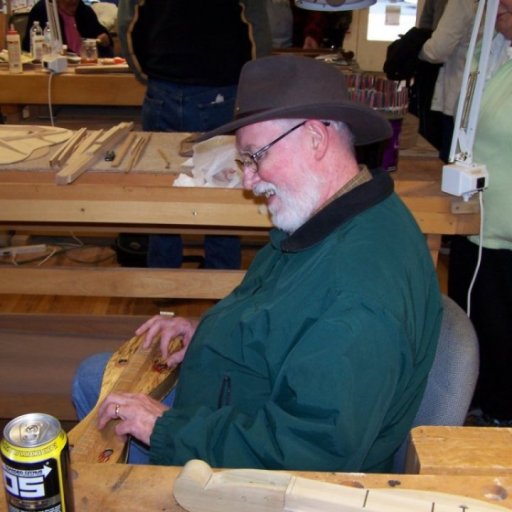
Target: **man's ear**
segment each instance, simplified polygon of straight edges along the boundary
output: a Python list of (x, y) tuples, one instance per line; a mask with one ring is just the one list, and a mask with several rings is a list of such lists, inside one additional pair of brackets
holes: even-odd
[(310, 138), (311, 149), (313, 150), (315, 159), (321, 159), (324, 155), (327, 150), (329, 142), (329, 135), (328, 128), (323, 122), (316, 120), (308, 120), (305, 125), (308, 134)]

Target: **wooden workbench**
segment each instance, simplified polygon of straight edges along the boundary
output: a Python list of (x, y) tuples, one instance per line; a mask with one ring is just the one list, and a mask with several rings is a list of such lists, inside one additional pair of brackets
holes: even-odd
[(453, 427), (423, 426), (414, 428), (411, 432), (411, 443), (408, 456), (407, 471), (412, 473), (429, 474), (487, 475), (492, 475), (498, 473), (512, 476), (512, 428)]
[[(54, 180), (55, 171), (23, 172), (11, 170), (0, 170), (0, 229), (28, 229), (55, 228), (74, 230), (83, 229), (94, 230), (161, 233), (172, 232), (206, 234), (266, 234), (271, 225), (263, 199), (256, 199), (241, 189), (188, 188), (172, 188), (173, 175), (147, 172), (133, 173), (88, 172), (70, 185), (56, 186)], [(55, 294), (65, 295), (127, 297), (221, 298), (241, 280), (243, 273), (236, 271), (192, 271), (199, 281), (190, 288), (190, 275), (185, 276), (182, 270), (109, 268), (78, 269), (74, 268), (17, 268), (1, 267), (0, 272), (0, 293)], [(430, 155), (409, 154), (400, 157), (398, 172), (394, 173), (396, 190), (414, 215), (422, 231), (427, 237), (434, 261), (436, 262), (442, 234), (477, 234), (479, 227), (478, 204), (474, 201), (466, 202), (440, 192), (441, 162)], [(198, 296), (199, 290), (203, 290), (204, 296)]]
[[(181, 468), (175, 467), (84, 464), (77, 464), (72, 468), (76, 512), (118, 511), (127, 512), (155, 511), (182, 512), (183, 510), (176, 502), (173, 496), (173, 483)], [(378, 475), (354, 473), (317, 473), (291, 472), (295, 475), (328, 482), (366, 488), (394, 488), (444, 492), (474, 498), (512, 510), (512, 477), (496, 475), (492, 476)], [(6, 505), (3, 495), (3, 485), (0, 494), (0, 512), (6, 512)]]
[(10, 74), (4, 65), (0, 70), (0, 108), (12, 105), (20, 106), (33, 104), (42, 105), (48, 104), (48, 87), (51, 86), (51, 101), (53, 105), (86, 105), (109, 106), (141, 106), (145, 91), (145, 86), (136, 80), (135, 76), (131, 73), (115, 73), (77, 74), (72, 67), (65, 73), (53, 75), (50, 82), (48, 73), (40, 69), (27, 70), (20, 74)]
[(127, 340), (133, 337), (135, 329), (143, 323), (148, 317), (136, 315), (45, 315), (27, 314), (0, 314), (0, 419), (8, 419), (32, 411), (43, 411), (56, 417), (63, 421), (76, 421), (75, 411), (70, 400), (72, 379), (77, 367), (82, 360), (91, 355), (100, 352), (115, 351)]
[[(53, 171), (26, 170), (0, 170), (0, 228), (33, 232), (48, 230), (72, 231), (79, 235), (80, 230), (122, 232), (249, 234), (264, 237), (271, 226), (263, 199), (256, 199), (242, 189), (176, 188), (171, 186), (175, 175), (163, 172), (87, 172), (70, 185), (60, 186), (55, 184)], [(52, 295), (95, 297), (125, 297), (199, 299), (219, 299), (227, 295), (242, 279), (244, 272), (231, 270), (126, 268), (107, 266), (5, 266), (0, 266), (0, 294)], [(69, 400), (69, 392), (72, 373), (84, 355), (97, 351), (99, 341), (81, 336), (82, 323), (93, 324), (95, 319), (75, 320), (77, 331), (67, 330), (68, 341), (60, 335), (50, 354), (41, 349), (40, 327), (46, 320), (46, 334), (53, 340), (52, 323), (58, 325), (62, 319), (12, 318), (0, 315), (0, 340), (12, 347), (11, 358), (0, 361), (0, 370), (7, 378), (3, 391), (0, 386), (0, 417), (10, 417), (35, 409), (42, 399), (50, 411), (62, 419), (74, 420), (74, 411)], [(401, 157), (398, 170), (394, 175), (397, 191), (412, 211), (429, 242), (435, 260), (442, 234), (473, 233), (478, 231), (479, 213), (463, 213), (464, 208), (472, 212), (473, 207), (441, 192), (439, 182), (441, 163), (429, 154), (411, 153)], [(51, 364), (67, 369), (51, 379), (44, 376), (28, 381), (23, 377), (29, 372), (32, 359), (25, 361), (23, 356), (27, 351), (37, 355), (42, 367)], [(104, 341), (105, 350), (112, 345)]]

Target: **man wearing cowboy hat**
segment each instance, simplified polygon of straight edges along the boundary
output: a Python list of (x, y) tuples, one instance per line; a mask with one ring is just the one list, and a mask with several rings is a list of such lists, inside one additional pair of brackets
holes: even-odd
[[(154, 317), (138, 329), (137, 334), (145, 333), (148, 346), (158, 333), (169, 366), (183, 361), (172, 407), (142, 395), (110, 394), (100, 406), (99, 429), (114, 417), (121, 419), (115, 430), (121, 435), (130, 434), (149, 446), (151, 463), (180, 465), (196, 457), (214, 466), (333, 471), (390, 471), (393, 455), (407, 435), (420, 402), (435, 351), (441, 319), (441, 305), (436, 276), (424, 238), (408, 210), (393, 191), (393, 182), (387, 174), (357, 165), (353, 144), (370, 144), (390, 137), (389, 124), (375, 111), (349, 101), (342, 75), (331, 65), (299, 56), (272, 56), (251, 61), (242, 69), (234, 121), (200, 137), (235, 132), (246, 189), (266, 197), (274, 228), (270, 234), (270, 242), (258, 253), (239, 287), (196, 322), (181, 318)], [(170, 338), (182, 334), (185, 348), (178, 355), (168, 356), (166, 346)]]

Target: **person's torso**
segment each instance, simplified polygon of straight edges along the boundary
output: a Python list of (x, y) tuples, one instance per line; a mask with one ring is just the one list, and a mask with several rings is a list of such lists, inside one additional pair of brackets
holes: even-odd
[[(512, 153), (510, 122), (512, 114), (512, 60), (508, 60), (499, 70), (493, 78), (489, 81), (484, 90), (478, 122), (473, 153), (473, 162), (487, 166), (489, 174), (488, 188), (484, 192), (484, 246), (493, 249), (512, 249), (512, 202), (510, 198), (512, 191), (512, 173), (511, 169)], [(478, 243), (477, 236), (471, 239)]]
[[(315, 340), (328, 345), (327, 341), (310, 338), (316, 322), (323, 323), (322, 332), (330, 339), (343, 339), (343, 334), (337, 331), (327, 334), (334, 303), (342, 315), (354, 308), (370, 308), (386, 317), (382, 324), (400, 326), (400, 335), (389, 326), (389, 350), (398, 350), (408, 362), (404, 367), (401, 382), (389, 410), (382, 413), (390, 424), (380, 426), (387, 434), (376, 440), (367, 457), (367, 469), (376, 463), (393, 443), (397, 446), (406, 429), (403, 425), (403, 409), (419, 403), (417, 388), (428, 370), (425, 366), (437, 338), (432, 338), (439, 305), (435, 274), (423, 237), (406, 209), (396, 197), (392, 196), (378, 205), (350, 220), (320, 243), (302, 251), (286, 253), (270, 243), (259, 253), (242, 284), (229, 296), (214, 307), (204, 316), (191, 344), (181, 370), (181, 380), (175, 404), (213, 408), (230, 405), (250, 416), (267, 402), (275, 399), (276, 389), (281, 389), (291, 361), (306, 359)], [(229, 395), (224, 383), (229, 378)], [(375, 379), (382, 372), (375, 368)], [(421, 315), (430, 310), (428, 319)], [(433, 324), (425, 329), (425, 321)], [(355, 372), (369, 370), (355, 368)]]
[(138, 19), (133, 29), (133, 49), (143, 70), (149, 77), (199, 85), (225, 85), (237, 83), (240, 70), (243, 64), (252, 58), (253, 47), (250, 35), (250, 27), (244, 16), (243, 10), (237, 0), (148, 0), (139, 8)]

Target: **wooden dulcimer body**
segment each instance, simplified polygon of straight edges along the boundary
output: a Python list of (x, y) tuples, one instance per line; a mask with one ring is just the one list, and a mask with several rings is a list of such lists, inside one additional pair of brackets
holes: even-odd
[[(143, 335), (131, 339), (124, 343), (113, 355), (109, 361), (105, 370), (98, 402), (88, 415), (68, 433), (72, 461), (104, 463), (126, 462), (126, 442), (116, 435), (114, 429), (118, 420), (113, 420), (101, 431), (96, 428), (97, 414), (99, 406), (107, 395), (112, 392), (122, 392), (145, 393), (156, 399), (161, 399), (176, 385), (178, 374), (178, 368), (169, 369), (160, 357), (160, 350), (158, 342), (154, 342), (149, 349), (142, 349)], [(177, 339), (172, 341), (170, 350), (175, 351), (182, 343)]]

